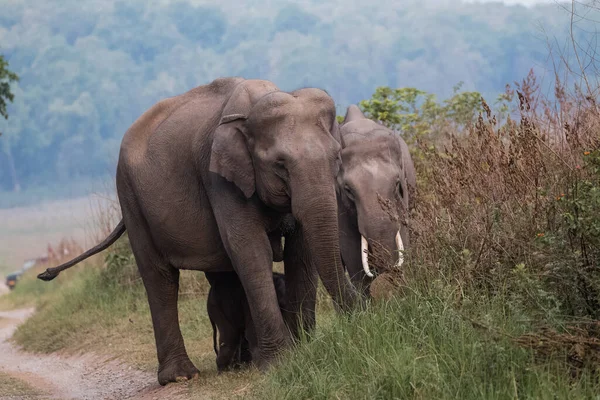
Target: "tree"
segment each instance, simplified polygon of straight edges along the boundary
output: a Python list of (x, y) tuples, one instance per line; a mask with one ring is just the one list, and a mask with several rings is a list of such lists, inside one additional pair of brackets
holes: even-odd
[(454, 87), (453, 96), (445, 100), (441, 104), (437, 102), (435, 95), (415, 88), (406, 88), (392, 89), (388, 87), (378, 87), (370, 99), (361, 101), (360, 106), (367, 117), (383, 124), (393, 129), (401, 130), (409, 142), (432, 133), (432, 131), (439, 131), (440, 126), (448, 125), (460, 130), (474, 121), (482, 109), (481, 94), (477, 92), (460, 91), (462, 82)]
[[(0, 57), (0, 115), (6, 119), (8, 119), (7, 102), (11, 102), (14, 100), (14, 96), (11, 91), (10, 84), (18, 81), (19, 77), (8, 69), (8, 63), (1, 54)], [(15, 164), (11, 153), (6, 151), (6, 148), (5, 151), (9, 168), (9, 172), (13, 182), (13, 187), (15, 191), (20, 191), (20, 185), (16, 176)], [(7, 147), (6, 144), (2, 147)]]
[(7, 101), (12, 103), (14, 96), (10, 89), (10, 84), (19, 80), (18, 76), (12, 72), (8, 68), (8, 63), (1, 54), (0, 57), (0, 115), (7, 119), (8, 119), (7, 105)]

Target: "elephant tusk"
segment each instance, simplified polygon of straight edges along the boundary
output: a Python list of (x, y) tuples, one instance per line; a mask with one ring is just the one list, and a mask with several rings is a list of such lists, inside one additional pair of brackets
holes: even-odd
[(397, 249), (399, 252), (399, 257), (395, 267), (398, 268), (403, 264), (404, 260), (404, 253), (403, 255), (404, 248), (401, 236), (399, 231), (398, 231), (395, 238)]
[(371, 272), (369, 268), (368, 261), (368, 244), (367, 239), (363, 236), (361, 234), (361, 256), (363, 268), (367, 276), (372, 278), (374, 276)]

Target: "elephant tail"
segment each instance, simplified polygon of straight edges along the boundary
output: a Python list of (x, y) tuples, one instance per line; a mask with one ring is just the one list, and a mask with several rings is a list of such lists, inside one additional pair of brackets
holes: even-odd
[(37, 276), (37, 278), (46, 281), (50, 281), (59, 275), (59, 273), (96, 254), (104, 250), (114, 243), (126, 231), (126, 227), (122, 218), (115, 228), (106, 238), (106, 239), (99, 244), (73, 259), (56, 267), (50, 268)]

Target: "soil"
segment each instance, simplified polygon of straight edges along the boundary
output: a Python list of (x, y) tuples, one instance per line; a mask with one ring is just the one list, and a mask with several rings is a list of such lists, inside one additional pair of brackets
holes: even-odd
[[(189, 397), (189, 389), (187, 384), (173, 384), (163, 387), (158, 384), (156, 374), (140, 371), (116, 360), (92, 354), (77, 356), (68, 356), (60, 354), (35, 354), (24, 352), (11, 342), (10, 338), (15, 329), (33, 313), (33, 308), (0, 312), (0, 372), (35, 389), (36, 394), (27, 393), (9, 398), (30, 399), (138, 399), (142, 400), (165, 399), (181, 399)], [(206, 398), (212, 398), (208, 392)], [(0, 397), (4, 398), (1, 392)]]

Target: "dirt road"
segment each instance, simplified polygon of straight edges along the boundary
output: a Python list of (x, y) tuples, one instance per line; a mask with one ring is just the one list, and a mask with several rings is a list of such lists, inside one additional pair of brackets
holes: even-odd
[(155, 374), (139, 371), (116, 361), (92, 355), (86, 355), (77, 357), (58, 355), (40, 355), (23, 352), (8, 340), (18, 325), (32, 314), (34, 310), (30, 308), (4, 312), (0, 312), (0, 372), (23, 382), (41, 394), (20, 396), (9, 398), (30, 399), (138, 399), (142, 400), (186, 398), (187, 385), (169, 385), (165, 387), (158, 385)]

